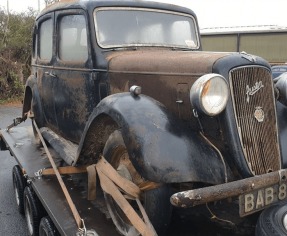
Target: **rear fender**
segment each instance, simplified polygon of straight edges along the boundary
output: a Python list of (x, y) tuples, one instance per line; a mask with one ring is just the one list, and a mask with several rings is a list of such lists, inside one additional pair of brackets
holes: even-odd
[(39, 127), (43, 126), (43, 122), (44, 120), (40, 97), (37, 85), (37, 79), (35, 76), (31, 75), (27, 80), (25, 88), (25, 92), (24, 97), (22, 112), (22, 118), (23, 118), (27, 117), (25, 115), (31, 108), (32, 107), (34, 114), (34, 116), (37, 122)]
[(133, 96), (128, 93), (110, 95), (100, 102), (91, 115), (85, 129), (79, 147), (77, 160), (74, 162), (95, 162), (102, 150), (105, 142), (112, 131), (116, 129), (120, 129), (131, 160), (138, 172), (146, 179), (157, 182), (203, 182), (213, 184), (224, 183), (225, 176), (224, 165), (216, 152), (197, 134), (184, 125), (178, 119), (171, 115), (163, 105), (157, 101), (145, 95)]
[(35, 80), (34, 76), (30, 76), (27, 80), (26, 82), (25, 89), (23, 104), (22, 111), (22, 118), (26, 118), (25, 114), (30, 110), (31, 106), (32, 95), (32, 91), (33, 83)]

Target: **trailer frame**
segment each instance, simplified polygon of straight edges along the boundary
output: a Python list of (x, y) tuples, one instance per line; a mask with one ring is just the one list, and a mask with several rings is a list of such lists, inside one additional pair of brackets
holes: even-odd
[[(52, 175), (43, 176), (40, 174), (41, 170), (52, 167), (43, 148), (36, 141), (33, 133), (32, 126), (23, 127), (14, 127), (9, 130), (0, 129), (0, 144), (1, 150), (9, 150), (22, 170), (26, 178), (28, 183), (33, 189), (39, 199), (45, 210), (52, 220), (55, 226), (61, 235), (79, 235), (78, 227), (69, 206), (58, 182), (56, 176)], [(97, 201), (89, 201), (87, 198), (87, 173), (81, 173), (79, 174), (74, 174), (62, 175), (63, 180), (68, 189), (73, 200), (85, 223), (86, 230), (86, 235), (109, 235), (114, 236), (119, 235), (114, 226), (111, 220), (108, 219), (109, 215), (105, 207), (103, 195), (97, 190)], [(62, 165), (64, 160), (49, 146), (49, 150), (58, 166)]]

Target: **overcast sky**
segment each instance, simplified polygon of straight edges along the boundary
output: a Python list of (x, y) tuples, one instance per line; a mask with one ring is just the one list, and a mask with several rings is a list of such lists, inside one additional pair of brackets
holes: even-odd
[[(287, 4), (287, 0), (211, 0), (156, 0), (181, 5), (190, 8), (197, 14), (200, 28), (220, 27), (241, 26), (270, 25), (287, 26), (287, 19), (286, 14)], [(17, 12), (24, 11), (29, 7), (33, 7), (36, 11), (38, 8), (38, 1), (40, 1), (40, 9), (44, 8), (44, 0), (8, 0), (10, 11), (15, 11)], [(7, 0), (0, 0), (0, 7), (7, 9)]]

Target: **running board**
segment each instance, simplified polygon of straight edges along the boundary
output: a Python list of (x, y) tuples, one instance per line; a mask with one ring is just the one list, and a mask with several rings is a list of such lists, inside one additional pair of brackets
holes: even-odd
[(73, 165), (75, 161), (77, 154), (78, 145), (75, 144), (70, 141), (65, 139), (62, 137), (58, 135), (50, 129), (46, 127), (42, 127), (40, 130), (41, 133), (44, 138), (52, 147), (65, 162), (69, 165)]

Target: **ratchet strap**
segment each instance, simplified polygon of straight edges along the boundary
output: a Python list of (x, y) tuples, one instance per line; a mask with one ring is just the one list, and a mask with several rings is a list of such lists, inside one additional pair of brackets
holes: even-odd
[[(59, 173), (63, 175), (68, 174), (66, 175), (73, 174), (77, 174), (86, 173), (87, 171), (87, 167), (85, 166), (76, 167), (72, 166), (66, 166), (64, 167), (59, 167), (57, 168)], [(42, 176), (47, 175), (55, 175), (55, 172), (53, 168), (46, 168), (41, 170), (41, 174)]]
[(67, 189), (63, 181), (59, 171), (50, 153), (42, 135), (34, 119), (32, 119), (32, 121), (37, 132), (44, 148), (48, 158), (52, 166), (53, 171), (56, 176), (59, 183), (65, 196), (69, 206), (73, 214), (75, 220), (77, 224), (79, 231), (83, 233), (84, 236), (86, 233), (86, 231), (83, 219), (81, 219), (81, 218), (78, 211), (75, 206)]
[[(150, 221), (140, 200), (141, 188), (132, 182), (123, 177), (105, 160), (102, 155), (100, 159), (96, 164), (92, 165), (87, 168), (88, 174), (88, 179), (93, 179), (93, 181), (96, 181), (96, 174), (98, 175), (100, 180), (100, 184), (104, 192), (109, 193), (127, 217), (131, 223), (137, 230), (141, 235), (146, 236), (156, 236), (157, 234), (152, 225)], [(127, 199), (131, 199), (136, 201), (140, 210), (142, 216), (141, 218), (131, 205)], [(144, 190), (155, 188), (160, 185), (156, 183), (148, 182), (148, 185), (143, 184), (143, 188)], [(94, 195), (89, 193), (89, 197)]]
[(9, 132), (11, 128), (12, 128), (18, 125), (24, 121), (25, 119), (26, 118), (18, 117), (14, 119), (13, 118), (13, 123), (7, 126), (6, 131)]
[[(102, 155), (100, 159), (97, 163), (86, 167), (73, 167), (69, 166), (65, 167), (57, 167), (50, 153), (42, 135), (33, 117), (31, 117), (32, 121), (41, 141), (52, 167), (52, 168), (41, 170), (41, 175), (56, 175), (58, 181), (61, 187), (76, 222), (81, 235), (86, 235), (86, 230), (84, 222), (75, 206), (67, 189), (60, 174), (71, 174), (88, 172), (88, 199), (91, 200), (95, 199), (96, 195), (96, 180), (98, 175), (100, 180), (100, 184), (104, 192), (112, 196), (112, 197), (127, 217), (131, 223), (140, 234), (144, 236), (158, 236), (150, 221), (140, 200), (140, 196), (141, 192), (156, 188), (157, 188), (161, 185), (153, 182), (147, 181), (138, 186), (132, 182), (123, 177), (107, 162)], [(131, 199), (136, 201), (140, 210), (142, 217), (136, 212), (127, 199)]]

